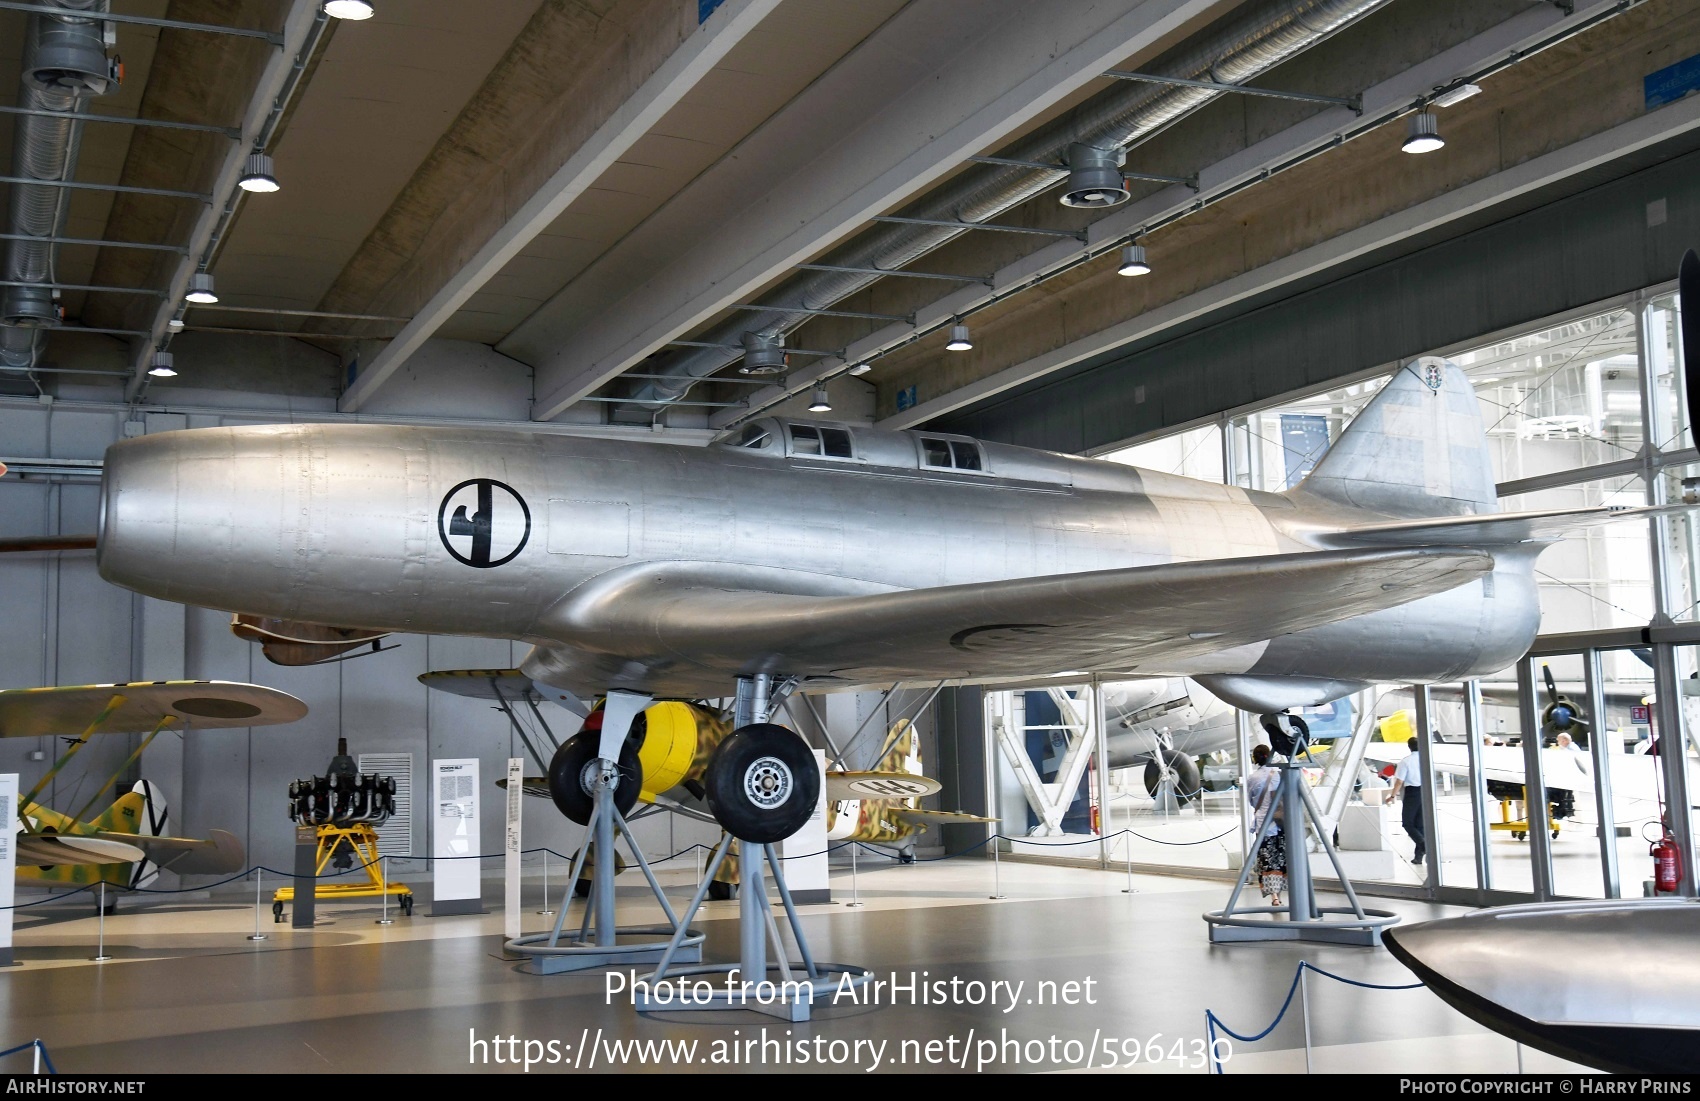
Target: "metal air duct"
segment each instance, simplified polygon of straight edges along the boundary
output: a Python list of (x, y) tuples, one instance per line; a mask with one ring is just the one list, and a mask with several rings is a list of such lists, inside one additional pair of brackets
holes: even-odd
[[(1006, 155), (1013, 159), (1058, 164), (1055, 170), (1010, 166), (976, 166), (903, 213), (908, 217), (969, 222), (983, 222), (1042, 193), (1070, 175), (1061, 165), (1081, 161), (1080, 150), (1070, 159), (1070, 147), (1078, 144), (1104, 150), (1107, 160), (1224, 93), (1212, 89), (1127, 82), (1119, 83), (1028, 137)], [(1237, 84), (1263, 73), (1391, 0), (1265, 0), (1201, 41), (1184, 44), (1149, 69), (1155, 75)], [(882, 278), (861, 273), (808, 273), (786, 282), (772, 296), (784, 305), (722, 326), (703, 338), (705, 343), (742, 344), (746, 333), (759, 338), (781, 338), (811, 319), (808, 313), (786, 313), (783, 306), (822, 310)], [(901, 268), (967, 231), (948, 227), (885, 225), (830, 255), (824, 262), (849, 267)], [(630, 396), (634, 405), (652, 408), (681, 399), (694, 382), (710, 376), (737, 358), (735, 351), (701, 347), (649, 368), (652, 373), (672, 377), (635, 386)]]
[[(107, 56), (106, 25), (98, 16), (106, 11), (106, 0), (48, 0), (65, 14), (30, 14), (26, 26), (19, 104), (28, 110), (50, 112), (84, 112), (89, 98), (107, 93), (116, 84), (115, 65)], [(11, 174), (42, 180), (69, 180), (75, 167), (82, 122), (36, 114), (17, 116)], [(0, 366), (16, 369), (33, 367), (40, 352), (42, 329), (60, 324), (60, 311), (51, 288), (0, 287)], [(64, 188), (16, 184), (10, 189), (9, 232), (48, 239), (62, 233), (71, 192)], [(0, 278), (13, 282), (43, 284), (56, 282), (56, 247), (48, 241), (11, 240), (6, 243)]]

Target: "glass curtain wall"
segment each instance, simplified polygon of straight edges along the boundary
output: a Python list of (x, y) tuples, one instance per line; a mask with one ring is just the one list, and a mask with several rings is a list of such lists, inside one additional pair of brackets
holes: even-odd
[[(1648, 727), (1656, 726), (1654, 649), (1671, 663), (1672, 683), (1700, 685), (1700, 661), (1693, 646), (1625, 646), (1625, 633), (1674, 622), (1673, 643), (1700, 641), (1700, 512), (1586, 527), (1544, 551), (1537, 570), (1544, 638), (1563, 633), (1573, 647), (1536, 646), (1539, 655), (1472, 684), (1431, 686), (1428, 702), (1436, 861), (1414, 867), (1396, 805), (1373, 810), (1386, 776), (1418, 724), (1411, 689), (1390, 684), (1340, 704), (1370, 744), (1314, 778), (1321, 787), (1352, 793), (1336, 800), (1355, 853), (1349, 873), (1366, 881), (1477, 891), (1592, 898), (1641, 893), (1649, 841), (1672, 816), (1645, 761)], [(1676, 300), (1671, 287), (1658, 287), (1483, 341), (1433, 352), (1464, 368), (1475, 387), (1504, 511), (1654, 505), (1695, 499), (1700, 488), (1700, 461), (1687, 420)], [(1105, 458), (1254, 489), (1280, 491), (1296, 486), (1397, 368), (1391, 364), (1380, 373), (1135, 444)], [(1163, 808), (1139, 783), (1116, 785), (1112, 773), (1110, 831)], [(1700, 715), (1700, 687), (1672, 712), (1688, 730)], [(1239, 764), (1237, 751), (1216, 759), (1216, 776)], [(1692, 838), (1683, 837), (1687, 868), (1695, 865)], [(1135, 861), (1161, 860), (1132, 842)], [(1693, 755), (1693, 736), (1683, 736), (1685, 769)], [(1220, 867), (1195, 853), (1177, 862)], [(1252, 722), (1251, 742), (1267, 741)]]

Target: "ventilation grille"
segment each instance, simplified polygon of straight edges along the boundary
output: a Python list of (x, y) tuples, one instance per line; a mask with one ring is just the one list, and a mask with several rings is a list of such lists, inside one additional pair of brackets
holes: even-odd
[(362, 774), (372, 773), (393, 777), (396, 789), (394, 799), (395, 811), (386, 823), (378, 829), (378, 850), (380, 855), (398, 858), (413, 857), (412, 800), (413, 758), (411, 753), (361, 753), (358, 758), (357, 767)]

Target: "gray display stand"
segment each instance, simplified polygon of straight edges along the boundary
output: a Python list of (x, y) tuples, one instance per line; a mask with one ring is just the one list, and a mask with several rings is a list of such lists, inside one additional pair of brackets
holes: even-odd
[[(648, 702), (647, 697), (615, 692), (608, 696), (593, 805), (585, 839), (572, 863), (552, 931), (506, 941), (507, 951), (528, 958), (526, 968), (537, 975), (655, 962), (671, 951), (692, 962), (699, 960), (705, 935), (677, 919), (647, 860), (615, 804), (614, 786), (619, 774), (616, 764), (633, 720)], [(666, 916), (667, 924), (618, 928), (615, 917), (616, 831), (624, 840)], [(594, 848), (596, 856), (591, 868), (591, 887), (578, 937), (563, 939), (563, 929), (586, 858)]]
[[(1368, 909), (1361, 904), (1322, 823), (1322, 818), (1297, 766), (1291, 759), (1280, 759), (1280, 783), (1272, 805), (1244, 863), (1226, 908), (1204, 914), (1211, 942), (1291, 940), (1379, 946), (1381, 929), (1399, 922), (1400, 916), (1389, 911)], [(1278, 825), (1278, 813), (1286, 807), (1288, 906), (1238, 906), (1239, 900), (1255, 868), (1257, 849)], [(1350, 907), (1318, 907), (1305, 841), (1307, 821), (1332, 863)]]
[[(751, 1010), (794, 1022), (809, 1021), (814, 1002), (832, 998), (847, 986), (857, 989), (872, 978), (872, 972), (858, 966), (814, 962), (783, 874), (780, 860), (772, 844), (740, 843), (739, 898), (740, 960), (736, 963), (678, 967), (686, 924), (695, 916), (734, 839), (726, 833), (715, 850), (703, 880), (686, 911), (681, 929), (641, 991), (633, 990), (633, 1005), (641, 1011), (700, 1011)], [(767, 895), (766, 880), (771, 873), (802, 960), (791, 963)], [(737, 973), (737, 981), (697, 982), (703, 975), (730, 976)], [(771, 940), (776, 962), (770, 966), (766, 950)]]

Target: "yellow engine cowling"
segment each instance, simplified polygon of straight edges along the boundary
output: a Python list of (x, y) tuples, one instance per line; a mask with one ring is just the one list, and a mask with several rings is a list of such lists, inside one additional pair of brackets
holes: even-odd
[(698, 748), (701, 717), (696, 709), (685, 703), (669, 701), (652, 705), (644, 711), (646, 731), (639, 753), (643, 779), (639, 799), (646, 803), (653, 803), (657, 795), (664, 793), (683, 781), (691, 769)]

